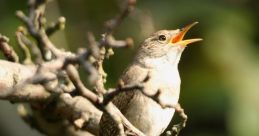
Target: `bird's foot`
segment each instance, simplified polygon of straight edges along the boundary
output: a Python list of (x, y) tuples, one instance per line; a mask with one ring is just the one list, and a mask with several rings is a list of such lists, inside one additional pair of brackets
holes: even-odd
[(186, 126), (187, 118), (188, 118), (186, 114), (184, 113), (184, 109), (181, 107), (179, 103), (176, 105), (175, 104), (175, 108), (174, 106), (176, 112), (178, 113), (181, 119), (181, 122), (180, 123), (173, 126), (172, 129), (166, 132), (166, 136), (178, 136), (181, 130)]
[(182, 128), (182, 123), (181, 123), (174, 125), (171, 130), (170, 130), (166, 132), (166, 136), (178, 136), (183, 127)]

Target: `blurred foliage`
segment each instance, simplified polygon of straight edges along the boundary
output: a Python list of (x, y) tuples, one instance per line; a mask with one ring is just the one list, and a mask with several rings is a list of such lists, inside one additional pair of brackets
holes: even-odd
[[(182, 79), (182, 86), (180, 102), (189, 116), (187, 128), (182, 131), (181, 135), (188, 136), (259, 136), (259, 101), (258, 97), (259, 93), (259, 64), (258, 60), (259, 46), (259, 13), (259, 0), (165, 0), (161, 1), (155, 0), (139, 0), (137, 6), (137, 10), (128, 18), (125, 21), (115, 34), (117, 38), (125, 38), (129, 36), (134, 38), (136, 46), (152, 31), (161, 29), (174, 29), (179, 28), (189, 23), (196, 21), (201, 22), (197, 26), (190, 31), (187, 37), (199, 37), (205, 40), (187, 48), (182, 57), (179, 68)], [(60, 32), (51, 38), (57, 46), (74, 51), (80, 47), (87, 46), (86, 31), (93, 31), (98, 38), (103, 31), (103, 25), (104, 21), (114, 16), (120, 8), (118, 5), (123, 0), (58, 0), (50, 4), (47, 10), (49, 20), (55, 21), (55, 18), (61, 15), (66, 17), (67, 22), (65, 31)], [(15, 11), (19, 9), (26, 10), (26, 0), (0, 0), (0, 32), (11, 38), (11, 43), (19, 53), (15, 40), (14, 33), (17, 27), (21, 24), (14, 16)], [(0, 135), (7, 136), (38, 135), (35, 131), (31, 131), (29, 127), (24, 124), (15, 113), (15, 108), (10, 106), (7, 102), (1, 102), (0, 120)], [(123, 50), (115, 50), (115, 55), (105, 63), (105, 68), (109, 75), (107, 86), (114, 86), (123, 70), (133, 58), (135, 49)], [(154, 24), (154, 30), (152, 26), (146, 26)]]

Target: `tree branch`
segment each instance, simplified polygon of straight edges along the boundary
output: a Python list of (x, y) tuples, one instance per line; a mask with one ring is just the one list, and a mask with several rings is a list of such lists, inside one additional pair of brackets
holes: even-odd
[[(159, 98), (159, 92), (155, 95), (147, 94), (143, 85), (149, 78), (145, 79), (140, 83), (125, 85), (121, 84), (116, 88), (105, 89), (105, 84), (107, 75), (103, 68), (103, 62), (114, 54), (112, 48), (120, 48), (133, 46), (133, 41), (130, 37), (125, 40), (116, 40), (113, 35), (115, 31), (123, 21), (135, 8), (136, 0), (126, 0), (126, 4), (122, 8), (121, 12), (115, 17), (109, 20), (105, 23), (105, 31), (101, 39), (97, 40), (90, 31), (87, 36), (89, 43), (87, 48), (79, 49), (77, 53), (62, 50), (57, 48), (53, 42), (48, 38), (58, 30), (64, 29), (65, 23), (65, 17), (60, 17), (57, 22), (49, 26), (46, 26), (47, 22), (45, 15), (45, 7), (50, 0), (28, 0), (29, 12), (27, 16), (21, 11), (16, 12), (17, 17), (25, 24), (26, 28), (20, 26), (16, 33), (17, 42), (22, 49), (25, 55), (24, 65), (0, 60), (0, 99), (9, 100), (13, 102), (28, 102), (32, 108), (33, 123), (36, 129), (46, 134), (53, 135), (58, 135), (63, 134), (62, 128), (67, 128), (63, 135), (75, 135), (82, 136), (88, 134), (98, 134), (99, 122), (102, 112), (107, 113), (115, 123), (118, 128), (120, 136), (126, 135), (124, 128), (138, 136), (144, 136), (144, 134), (130, 123), (113, 103), (111, 102), (114, 97), (123, 92), (137, 89), (141, 91), (146, 95), (158, 102), (163, 107), (169, 107), (174, 108), (179, 112), (181, 117), (187, 119), (182, 109), (173, 105), (164, 105)], [(18, 62), (18, 57), (12, 48), (8, 44), (8, 38), (0, 35), (0, 48), (7, 59), (14, 62)], [(90, 75), (89, 80), (91, 87), (87, 87), (82, 81), (78, 71), (78, 66), (82, 66), (85, 71)], [(24, 120), (29, 123), (28, 115), (21, 106), (19, 111)], [(36, 55), (36, 60), (31, 59), (31, 54)], [(184, 127), (186, 120), (179, 126)], [(37, 40), (36, 44), (32, 41)], [(31, 36), (34, 39), (30, 40)]]
[(8, 46), (9, 39), (7, 37), (3, 36), (0, 34), (0, 49), (3, 53), (6, 58), (8, 58), (6, 59), (13, 62), (17, 62), (19, 61), (19, 57), (18, 56), (11, 46), (9, 44)]

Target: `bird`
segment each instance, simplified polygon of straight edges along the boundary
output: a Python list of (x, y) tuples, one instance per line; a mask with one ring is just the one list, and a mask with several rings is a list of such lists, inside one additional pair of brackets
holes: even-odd
[[(170, 30), (161, 30), (152, 34), (142, 42), (138, 49), (133, 61), (120, 77), (124, 84), (131, 84), (141, 82), (149, 75), (149, 79), (143, 85), (145, 90), (147, 90), (149, 94), (153, 94), (159, 90), (159, 97), (164, 104), (177, 104), (179, 99), (181, 81), (178, 69), (178, 64), (184, 50), (189, 44), (203, 40), (201, 38), (183, 39), (185, 35), (192, 27), (199, 22), (194, 22), (180, 29)], [(165, 108), (151, 98), (147, 96), (140, 90), (136, 89), (125, 92), (121, 92), (111, 100), (114, 104), (128, 120), (133, 125), (146, 135), (149, 136), (158, 136), (163, 133), (171, 121), (175, 111), (174, 108)], [(107, 113), (103, 113), (100, 122), (100, 127), (99, 136), (115, 136), (119, 134), (118, 129), (113, 121)]]

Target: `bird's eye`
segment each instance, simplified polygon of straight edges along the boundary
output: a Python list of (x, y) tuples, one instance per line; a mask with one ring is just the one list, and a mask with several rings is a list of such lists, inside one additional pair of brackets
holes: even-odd
[(159, 38), (160, 41), (165, 41), (166, 40), (166, 36), (164, 35), (160, 35)]

